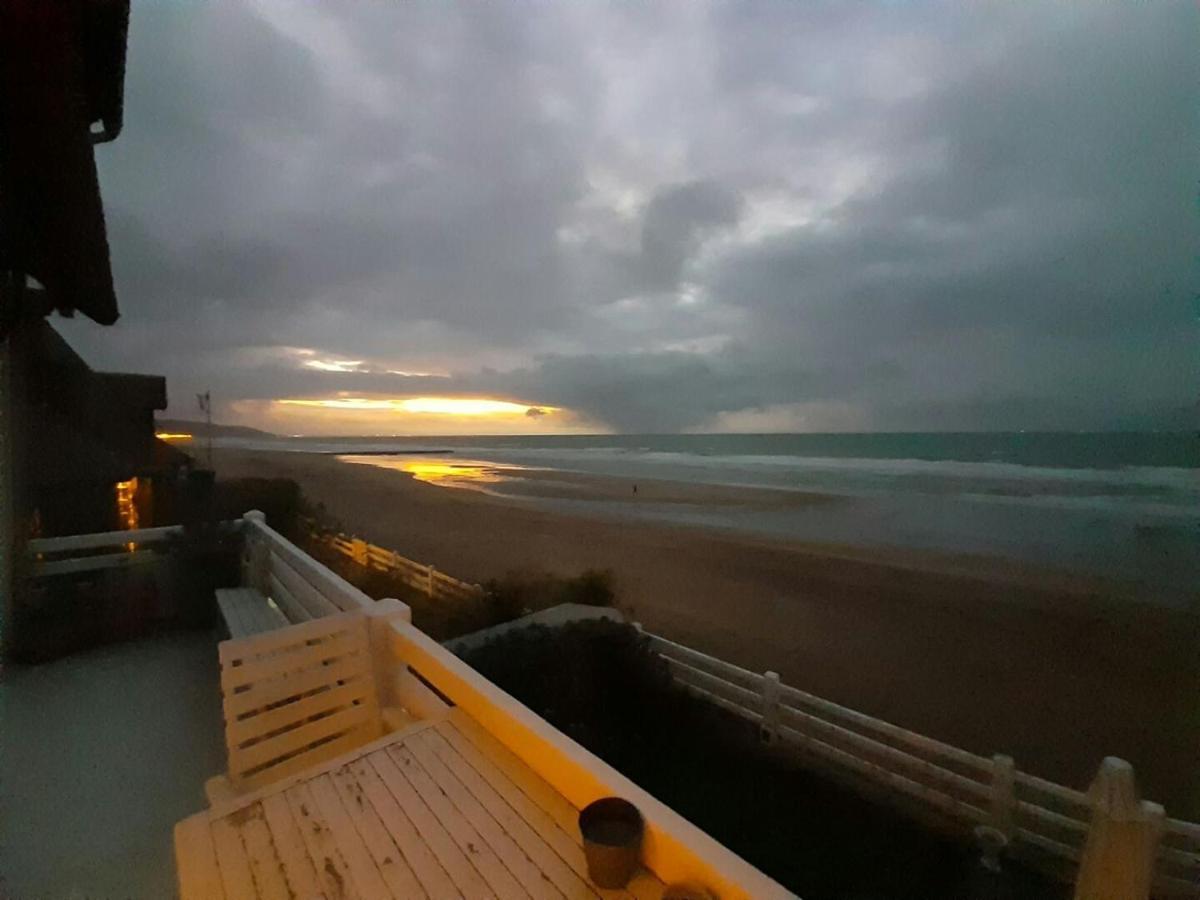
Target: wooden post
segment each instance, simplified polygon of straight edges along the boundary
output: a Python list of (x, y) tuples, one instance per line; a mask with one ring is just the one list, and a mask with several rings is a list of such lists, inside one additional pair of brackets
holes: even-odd
[(427, 596), (431, 599), (433, 599), (435, 594), (435, 567), (428, 564), (426, 576), (427, 578), (426, 590)]
[(1014, 835), (1016, 802), (1015, 791), (1015, 762), (1011, 756), (997, 754), (992, 757), (993, 766), (992, 772), (990, 807), (990, 825), (1003, 836), (1006, 842), (1011, 843)]
[(395, 706), (400, 704), (397, 694), (397, 680), (402, 668), (396, 665), (392, 645), (392, 622), (397, 620), (411, 623), (411, 610), (407, 605), (394, 598), (383, 598), (366, 610), (374, 672), (381, 706)]
[(780, 678), (778, 674), (772, 671), (767, 671), (764, 675), (761, 694), (762, 706), (762, 719), (760, 727), (760, 737), (765, 743), (774, 744), (779, 736), (779, 698)]
[(1074, 893), (1075, 900), (1147, 900), (1150, 896), (1156, 851), (1163, 830), (1165, 815), (1162, 806), (1139, 799), (1132, 766), (1124, 760), (1109, 756), (1103, 762), (1089, 790), (1092, 807), (1092, 818), (1084, 847)]

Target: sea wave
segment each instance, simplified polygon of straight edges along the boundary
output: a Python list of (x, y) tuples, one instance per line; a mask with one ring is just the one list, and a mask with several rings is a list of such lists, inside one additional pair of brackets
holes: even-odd
[(582, 446), (523, 446), (509, 442), (481, 440), (365, 438), (355, 439), (225, 439), (219, 445), (262, 449), (344, 453), (367, 452), (455, 452), (477, 459), (631, 479), (654, 479), (854, 495), (876, 495), (892, 492), (959, 496), (972, 502), (1003, 499), (1041, 505), (1051, 498), (1070, 499), (1069, 505), (1177, 516), (1180, 510), (1200, 511), (1200, 470), (1175, 466), (1071, 467), (1023, 464), (1012, 461), (805, 455), (777, 453), (721, 453), (698, 447), (693, 450), (663, 449), (648, 443), (622, 444), (604, 441)]
[(1200, 508), (1200, 478), (1193, 468), (1133, 466), (1118, 468), (1055, 468), (1003, 462), (968, 462), (952, 460), (853, 458), (769, 455), (705, 455), (673, 451), (596, 447), (569, 449), (474, 447), (471, 453), (481, 457), (610, 476), (694, 480), (720, 484), (844, 492), (903, 490), (981, 498), (1000, 496), (1033, 499), (1050, 496), (1085, 498), (1120, 498), (1145, 501), (1146, 509), (1186, 506)]

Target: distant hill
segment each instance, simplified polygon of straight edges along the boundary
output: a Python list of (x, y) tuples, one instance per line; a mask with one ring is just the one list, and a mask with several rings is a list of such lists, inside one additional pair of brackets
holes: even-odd
[[(183, 433), (190, 434), (196, 437), (208, 437), (208, 425), (202, 421), (198, 421), (156, 418), (155, 423), (158, 432)], [(212, 437), (262, 437), (273, 438), (278, 436), (272, 433), (244, 426), (212, 424)]]

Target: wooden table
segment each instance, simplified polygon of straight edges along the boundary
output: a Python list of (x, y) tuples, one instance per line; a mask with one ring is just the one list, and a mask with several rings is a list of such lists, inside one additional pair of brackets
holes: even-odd
[(446, 718), (422, 721), (283, 781), (183, 820), (175, 828), (176, 856), (182, 900), (260, 898), (462, 898), (660, 898), (664, 886), (643, 869), (625, 891), (600, 890), (589, 883), (577, 826), (578, 809), (461, 711), (452, 710)]

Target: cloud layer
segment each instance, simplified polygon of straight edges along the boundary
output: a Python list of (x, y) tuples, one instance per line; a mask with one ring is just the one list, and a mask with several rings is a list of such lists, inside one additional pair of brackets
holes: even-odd
[(131, 22), (125, 134), (98, 151), (123, 320), (112, 329), (66, 322), (64, 332), (97, 366), (166, 373), (175, 414), (189, 415), (192, 394), (211, 387), (223, 417), (270, 426), (271, 400), (302, 397), (470, 395), (563, 409), (562, 416), (527, 416), (523, 426), (629, 430), (1082, 428), (1183, 423), (1200, 387), (1197, 292), (1200, 55), (1193, 52), (1200, 14), (1194, 4), (707, 3), (293, 4), (135, 4)]

